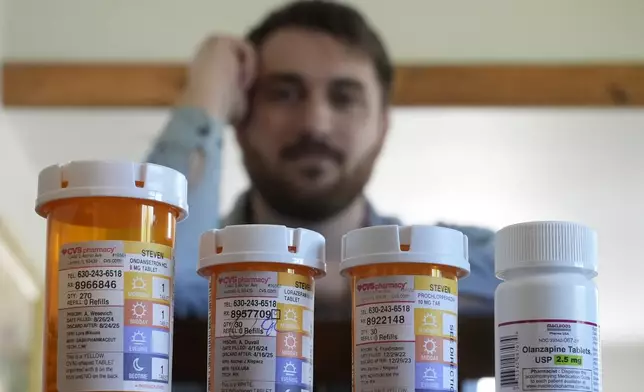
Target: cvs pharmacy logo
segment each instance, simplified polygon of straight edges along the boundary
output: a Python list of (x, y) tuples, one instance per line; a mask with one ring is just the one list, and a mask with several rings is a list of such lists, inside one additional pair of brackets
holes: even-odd
[(233, 284), (237, 284), (237, 277), (235, 276), (225, 276), (223, 277), (219, 277), (218, 282), (220, 284), (226, 285)]
[(404, 290), (406, 286), (407, 282), (384, 282), (380, 283), (370, 282), (366, 282), (357, 285), (357, 289), (359, 292), (366, 291), (373, 291), (394, 289), (397, 290)]
[(63, 248), (61, 252), (62, 252), (63, 255), (67, 255), (80, 254), (82, 253), (82, 247), (78, 246), (80, 247), (77, 247)]

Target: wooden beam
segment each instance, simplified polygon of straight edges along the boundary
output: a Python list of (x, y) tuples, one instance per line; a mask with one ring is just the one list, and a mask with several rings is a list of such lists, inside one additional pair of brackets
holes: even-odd
[(183, 85), (185, 76), (184, 67), (179, 65), (159, 64), (45, 64), (9, 63), (4, 65), (3, 76), (3, 103), (7, 106), (96, 107), (118, 107), (165, 106), (172, 103)]
[[(397, 66), (393, 102), (396, 106), (419, 106), (442, 105), (465, 106), (644, 106), (644, 64), (604, 65), (512, 65), (454, 66)], [(3, 101), (6, 106), (57, 107), (160, 107), (172, 105), (185, 82), (185, 66), (178, 64), (61, 63), (55, 64), (8, 63), (3, 66)]]
[(398, 105), (456, 105), (479, 106), (644, 106), (644, 64), (638, 65), (553, 66), (537, 65), (497, 66), (454, 66), (401, 68), (396, 81), (394, 100)]

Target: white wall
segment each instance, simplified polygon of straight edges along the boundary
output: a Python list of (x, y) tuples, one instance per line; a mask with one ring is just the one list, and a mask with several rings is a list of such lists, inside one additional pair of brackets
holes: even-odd
[[(349, 0), (365, 11), (381, 30), (395, 58), (399, 61), (422, 61), (434, 63), (496, 61), (532, 61), (537, 62), (564, 61), (644, 60), (644, 2), (640, 0), (548, 0), (532, 1), (498, 0), (477, 1), (413, 0), (386, 1), (382, 0)], [(7, 0), (10, 17), (7, 21), (7, 57), (14, 60), (43, 59), (184, 60), (190, 56), (195, 45), (208, 33), (215, 31), (241, 34), (270, 8), (286, 0), (121, 0), (99, 1), (75, 0)]]
[[(28, 239), (34, 234), (26, 228), (33, 229), (34, 217), (26, 217), (25, 213), (33, 204), (28, 207), (24, 204), (30, 200), (31, 194), (25, 199), (25, 194), (31, 189), (30, 180), (15, 175), (19, 173), (33, 175), (21, 144), (15, 137), (15, 133), (10, 127), (2, 106), (2, 98), (0, 94), (0, 184), (0, 260), (0, 392), (24, 391), (28, 379), (29, 349), (33, 338), (30, 327), (33, 323), (32, 302), (39, 294), (38, 279), (34, 277), (32, 269), (36, 260), (44, 255), (41, 241), (34, 241), (32, 249), (20, 258), (14, 252), (20, 245), (11, 241), (18, 238), (28, 244)], [(0, 0), (0, 62), (3, 58), (5, 35), (5, 0)], [(2, 91), (2, 76), (0, 72), (0, 91)], [(38, 269), (41, 274), (43, 269)]]
[[(25, 214), (25, 211), (33, 211), (33, 196), (37, 186), (31, 180), (37, 175), (37, 171), (33, 169), (31, 160), (27, 156), (22, 142), (18, 139), (17, 135), (5, 113), (2, 103), (2, 95), (0, 94), (0, 179), (2, 183), (2, 195), (0, 199), (0, 242), (12, 240), (3, 237), (3, 233), (7, 233), (15, 238), (27, 239), (34, 235), (31, 231), (39, 220), (36, 216)], [(0, 0), (0, 63), (4, 58), (6, 43), (6, 22), (9, 18), (6, 13), (6, 0)], [(19, 249), (20, 253), (24, 252), (29, 263), (41, 259), (44, 254), (44, 248), (40, 241), (30, 245), (28, 249)], [(2, 91), (2, 73), (0, 73), (0, 91)], [(15, 247), (20, 245), (11, 243), (11, 246)]]
[(641, 371), (644, 367), (644, 345), (604, 345), (602, 354), (603, 360), (603, 390), (607, 392), (635, 392), (644, 390), (644, 378)]
[[(44, 228), (44, 220), (34, 213), (34, 204), (37, 187), (36, 183), (38, 171), (32, 166), (32, 162), (25, 149), (17, 137), (17, 131), (11, 124), (9, 120), (0, 113), (0, 178), (2, 182), (2, 195), (0, 199), (0, 227), (9, 233), (16, 239), (24, 242), (20, 244), (13, 244), (21, 247), (21, 254), (23, 251), (30, 262), (37, 262), (43, 259), (45, 252), (44, 242), (40, 241), (42, 231), (37, 229)], [(42, 267), (37, 269), (42, 271)]]

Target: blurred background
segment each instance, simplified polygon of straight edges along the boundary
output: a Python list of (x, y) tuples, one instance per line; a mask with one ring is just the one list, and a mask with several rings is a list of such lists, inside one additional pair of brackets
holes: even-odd
[[(481, 225), (496, 229), (514, 222), (535, 219), (575, 220), (590, 225), (600, 233), (600, 297), (605, 392), (644, 390), (638, 371), (644, 366), (644, 314), (638, 300), (644, 293), (644, 265), (639, 245), (644, 237), (644, 107), (644, 3), (640, 0), (585, 0), (522, 2), (500, 0), (447, 2), (437, 0), (353, 1), (381, 32), (397, 65), (408, 66), (445, 69), (470, 66), (474, 70), (435, 85), (448, 90), (450, 85), (467, 85), (470, 76), (477, 87), (443, 100), (414, 92), (394, 108), (389, 140), (367, 191), (379, 212), (398, 216), (406, 223), (450, 222)], [(4, 106), (0, 108), (0, 222), (0, 392), (39, 391), (45, 224), (33, 211), (38, 171), (46, 165), (75, 159), (94, 158), (141, 160), (170, 115), (168, 106), (151, 99), (132, 104), (101, 104), (101, 86), (72, 86), (72, 104), (50, 91), (57, 84), (40, 71), (23, 86), (8, 79), (21, 73), (4, 71)], [(2, 61), (19, 71), (40, 64), (148, 64), (177, 66), (188, 62), (200, 40), (213, 32), (241, 34), (281, 0), (218, 1), (197, 0), (169, 1), (0, 0)], [(247, 187), (247, 180), (233, 135), (226, 132), (221, 210), (226, 213), (239, 193)], [(468, 392), (492, 392), (490, 380), (471, 380)], [(508, 85), (485, 84), (485, 66)], [(589, 71), (568, 71), (569, 66), (591, 67)]]

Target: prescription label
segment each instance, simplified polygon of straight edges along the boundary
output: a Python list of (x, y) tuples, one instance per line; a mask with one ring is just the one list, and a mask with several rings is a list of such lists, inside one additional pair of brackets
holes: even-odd
[(147, 243), (122, 241), (96, 241), (92, 242), (70, 243), (61, 247), (59, 258), (59, 302), (58, 373), (57, 378), (58, 390), (68, 392), (105, 391), (124, 391), (157, 392), (170, 391), (170, 351), (171, 345), (173, 257), (171, 248), (163, 245)]
[(525, 320), (501, 323), (498, 327), (498, 351), (497, 366), (499, 378), (500, 392), (531, 391), (601, 392), (601, 375), (599, 329), (596, 323), (571, 320)]
[(355, 285), (354, 334), (354, 344), (355, 392), (421, 392), (458, 391), (457, 366), (457, 284), (455, 280), (424, 276), (405, 276), (401, 275), (360, 279)]
[(272, 392), (285, 391), (311, 392), (313, 382), (313, 328), (314, 282), (311, 277), (286, 273), (241, 271), (223, 273), (211, 278), (211, 303), (214, 302), (214, 309), (211, 308), (210, 356), (209, 361), (213, 375), (209, 380), (208, 392)]

